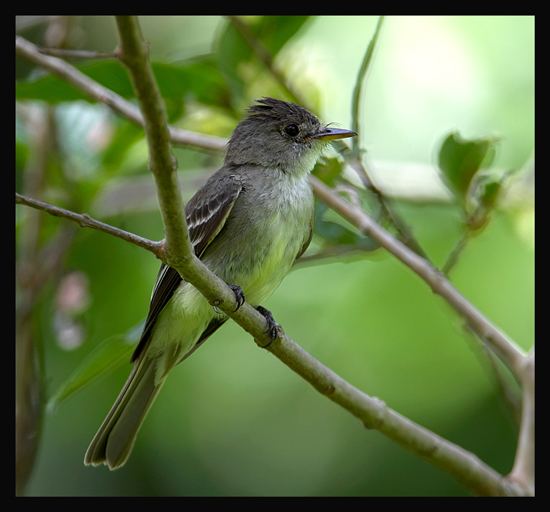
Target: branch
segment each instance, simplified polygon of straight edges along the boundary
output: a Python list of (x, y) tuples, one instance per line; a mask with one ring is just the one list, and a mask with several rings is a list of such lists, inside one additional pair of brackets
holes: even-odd
[(69, 49), (55, 48), (40, 48), (40, 53), (47, 55), (63, 58), (92, 59), (116, 59), (120, 56), (115, 52), (104, 52), (84, 50)]
[[(108, 106), (114, 111), (139, 126), (144, 127), (143, 117), (138, 108), (117, 94), (86, 76), (73, 66), (60, 59), (42, 54), (38, 47), (20, 36), (16, 36), (15, 41), (17, 53), (22, 56), (55, 74), (86, 94), (92, 99)], [(200, 134), (170, 127), (170, 138), (175, 144), (190, 145), (196, 148), (212, 150), (223, 150), (225, 145), (226, 141), (218, 137)]]
[[(305, 351), (293, 340), (281, 331), (279, 337), (272, 343), (265, 333), (265, 319), (256, 310), (246, 303), (236, 312), (228, 304), (234, 299), (233, 293), (218, 277), (206, 270), (208, 274), (206, 283), (192, 283), (214, 303), (252, 335), (259, 346), (268, 350), (295, 372), (306, 380), (316, 389), (362, 421), (367, 428), (378, 430), (407, 449), (419, 455), (452, 475), (475, 493), (483, 495), (522, 495), (523, 491), (521, 487), (509, 482), (474, 455), (392, 410), (382, 401), (363, 392), (350, 384)], [(85, 226), (98, 230), (152, 251), (149, 247), (158, 247), (158, 242), (147, 240), (84, 216)], [(16, 202), (40, 209), (52, 215), (63, 217), (77, 222), (83, 216), (42, 202), (25, 198)], [(218, 300), (221, 295), (224, 300)]]
[(382, 228), (360, 209), (352, 205), (337, 195), (329, 188), (316, 178), (311, 175), (310, 182), (318, 198), (364, 233), (372, 238), (418, 275), (431, 287), (432, 291), (443, 298), (465, 319), (472, 330), (478, 335), (487, 341), (488, 345), (498, 354), (512, 372), (516, 379), (521, 380), (522, 369), (525, 358), (524, 352), (466, 299), (458, 291), (442, 274), (425, 260), (412, 251)]
[(16, 193), (15, 195), (16, 203), (26, 205), (36, 209), (45, 211), (51, 215), (65, 218), (77, 223), (82, 227), (92, 228), (119, 238), (150, 251), (156, 256), (160, 258), (163, 243), (149, 240), (134, 234), (104, 223), (96, 220), (86, 214), (79, 214), (50, 204), (39, 200)]
[(520, 428), (520, 432), (513, 469), (508, 478), (512, 481), (517, 483), (523, 488), (527, 490), (530, 495), (534, 495), (535, 489), (534, 477), (535, 467), (535, 388), (534, 383), (535, 375), (535, 362), (534, 349), (532, 349), (525, 361), (522, 377), (523, 392), (522, 409), (522, 416)]

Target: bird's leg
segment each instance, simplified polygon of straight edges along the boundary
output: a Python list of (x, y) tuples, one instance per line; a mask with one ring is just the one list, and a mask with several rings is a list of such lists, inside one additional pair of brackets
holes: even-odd
[[(257, 306), (255, 309), (265, 318), (267, 325), (266, 331), (273, 342), (281, 333), (281, 328), (279, 324), (275, 320), (271, 312), (262, 306)], [(264, 348), (269, 345), (268, 343)]]
[(237, 285), (229, 284), (228, 286), (231, 288), (235, 295), (235, 297), (237, 304), (235, 311), (236, 311), (244, 304), (245, 300), (245, 296), (243, 291), (241, 287)]

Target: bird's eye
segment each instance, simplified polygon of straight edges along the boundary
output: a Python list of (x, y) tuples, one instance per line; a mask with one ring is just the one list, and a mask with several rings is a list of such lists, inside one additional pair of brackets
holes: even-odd
[(285, 127), (284, 130), (286, 134), (292, 137), (296, 136), (299, 132), (299, 129), (297, 125), (295, 124), (290, 124)]

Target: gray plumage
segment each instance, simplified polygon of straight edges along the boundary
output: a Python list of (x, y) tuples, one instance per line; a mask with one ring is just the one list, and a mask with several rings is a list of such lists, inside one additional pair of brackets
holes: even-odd
[[(187, 204), (186, 213), (190, 236), (196, 253), (209, 268), (228, 283), (240, 286), (250, 304), (257, 306), (269, 297), (307, 246), (311, 238), (313, 215), (313, 199), (307, 177), (329, 139), (352, 136), (353, 132), (331, 129), (321, 125), (315, 116), (300, 106), (270, 98), (263, 98), (249, 108), (247, 117), (237, 126), (229, 142), (223, 167), (215, 173)], [(111, 470), (122, 466), (129, 457), (141, 424), (171, 369), (188, 356), (226, 321), (226, 317), (216, 312), (202, 295), (172, 268), (162, 265), (158, 275), (142, 336), (132, 358), (134, 366), (123, 388), (86, 452), (85, 464), (106, 464)]]

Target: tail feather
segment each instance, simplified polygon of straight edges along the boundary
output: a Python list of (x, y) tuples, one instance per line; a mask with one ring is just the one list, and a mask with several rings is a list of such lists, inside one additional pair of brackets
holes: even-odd
[(112, 470), (121, 467), (127, 460), (131, 452), (139, 430), (146, 415), (164, 382), (165, 378), (156, 382), (156, 361), (148, 358), (143, 358), (136, 363), (125, 384), (108, 414), (92, 440), (85, 455), (84, 464), (89, 465), (105, 464)]

